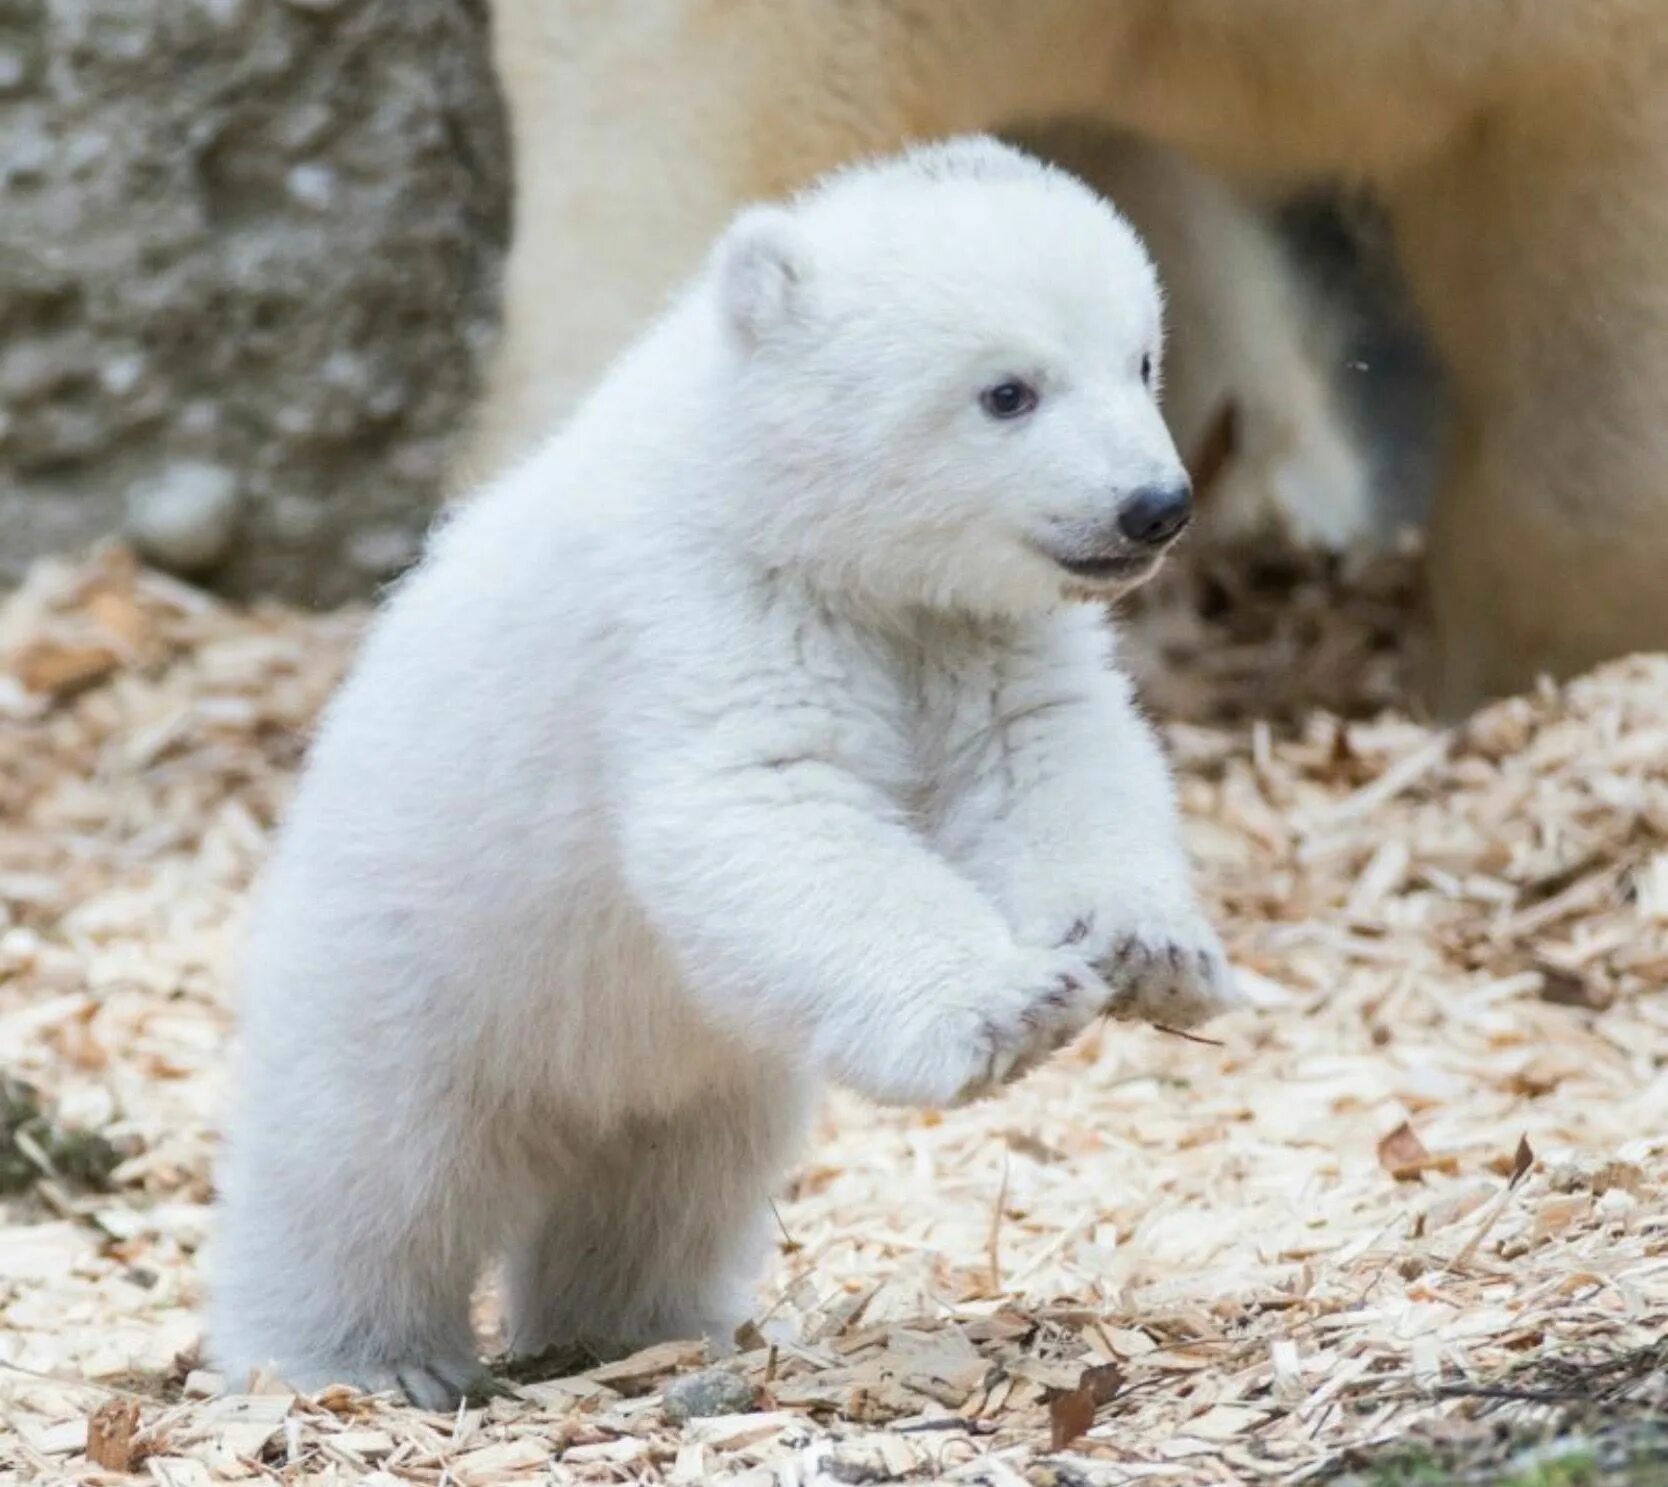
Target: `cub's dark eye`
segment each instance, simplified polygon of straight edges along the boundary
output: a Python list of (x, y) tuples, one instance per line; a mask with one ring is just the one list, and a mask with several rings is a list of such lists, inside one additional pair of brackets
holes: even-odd
[(1028, 413), (1036, 407), (1039, 399), (1036, 390), (1025, 382), (1015, 379), (1008, 379), (985, 390), (980, 396), (980, 405), (989, 416), (999, 419), (1012, 419)]
[(1151, 387), (1153, 378), (1153, 359), (1151, 353), (1143, 354), (1140, 366), (1140, 374), (1144, 385)]

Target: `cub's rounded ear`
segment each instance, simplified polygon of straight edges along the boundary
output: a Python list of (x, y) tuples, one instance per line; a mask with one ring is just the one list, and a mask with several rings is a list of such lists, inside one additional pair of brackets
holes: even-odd
[(725, 233), (716, 250), (716, 276), (722, 313), (728, 329), (749, 350), (789, 323), (803, 310), (810, 263), (808, 245), (791, 213), (776, 207), (758, 206), (743, 212)]

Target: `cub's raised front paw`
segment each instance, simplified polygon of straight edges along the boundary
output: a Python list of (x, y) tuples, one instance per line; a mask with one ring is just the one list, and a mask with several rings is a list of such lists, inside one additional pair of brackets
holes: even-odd
[(962, 1104), (991, 1093), (1031, 1069), (1106, 1011), (1113, 993), (1086, 959), (1072, 951), (1016, 947), (991, 961), (978, 961), (968, 978), (934, 989), (918, 1016), (888, 1037), (858, 1038), (841, 1050), (839, 1076), (847, 1085), (881, 1103), (938, 1108)]
[(977, 1099), (1022, 1076), (1072, 1039), (1107, 1008), (1112, 991), (1087, 961), (1069, 950), (1034, 951), (1016, 951), (979, 1005), (959, 1008), (947, 1051), (954, 1071), (945, 1103), (960, 1104)]
[(1112, 991), (1109, 1011), (1118, 1019), (1139, 1020), (1183, 1030), (1245, 1005), (1215, 932), (1199, 915), (1189, 913), (1176, 918), (1112, 931), (1093, 952), (1094, 964)]

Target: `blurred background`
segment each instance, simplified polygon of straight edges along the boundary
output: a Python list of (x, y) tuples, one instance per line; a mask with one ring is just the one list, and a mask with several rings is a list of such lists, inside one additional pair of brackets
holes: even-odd
[[(120, 532), (154, 565), (237, 595), (268, 593), (313, 606), (368, 594), (414, 558), (497, 334), (498, 278), (510, 220), (510, 171), (503, 109), (489, 57), (485, 0), (0, 0), (0, 584), (17, 580), (32, 559)], [(1277, 223), (1311, 290), (1343, 326), (1330, 372), (1375, 459), (1396, 520), (1418, 515), (1425, 499), (1440, 392), (1367, 204), (1323, 194), (1290, 202)]]

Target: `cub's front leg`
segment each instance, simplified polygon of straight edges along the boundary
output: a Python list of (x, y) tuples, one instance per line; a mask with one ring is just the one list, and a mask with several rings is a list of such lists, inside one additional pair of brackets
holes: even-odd
[(1136, 709), (1127, 681), (1109, 665), (1109, 640), (1092, 610), (1060, 616), (993, 661), (989, 713), (955, 748), (936, 835), (945, 854), (999, 904), (1022, 943), (1074, 948), (1094, 965), (1113, 991), (1112, 1014), (1185, 1029), (1241, 1004), (1219, 940), (1197, 907), (1168, 769), (1152, 730)]
[(742, 1046), (793, 1058), (880, 1102), (933, 1106), (956, 1104), (991, 1093), (1070, 1040), (1109, 1005), (1112, 993), (1074, 946), (1020, 942), (990, 900), (919, 841), (868, 786), (835, 763), (812, 757), (719, 759), (696, 746), (636, 768), (622, 815), (625, 875), (639, 904), (679, 960), (689, 993), (708, 1016)]
[(631, 675), (642, 700), (626, 699), (611, 754), (621, 871), (630, 895), (678, 964), (688, 996), (741, 1047), (784, 1055), (880, 1102), (936, 1106), (980, 1098), (1034, 1066), (1104, 1012), (1112, 995), (1080, 950), (1056, 938), (1020, 940), (996, 903), (924, 840), (906, 809), (871, 774), (896, 744), (889, 677), (872, 667), (866, 640), (800, 609), (789, 589), (758, 615), (714, 601), (723, 624), (684, 625), (644, 646)]

